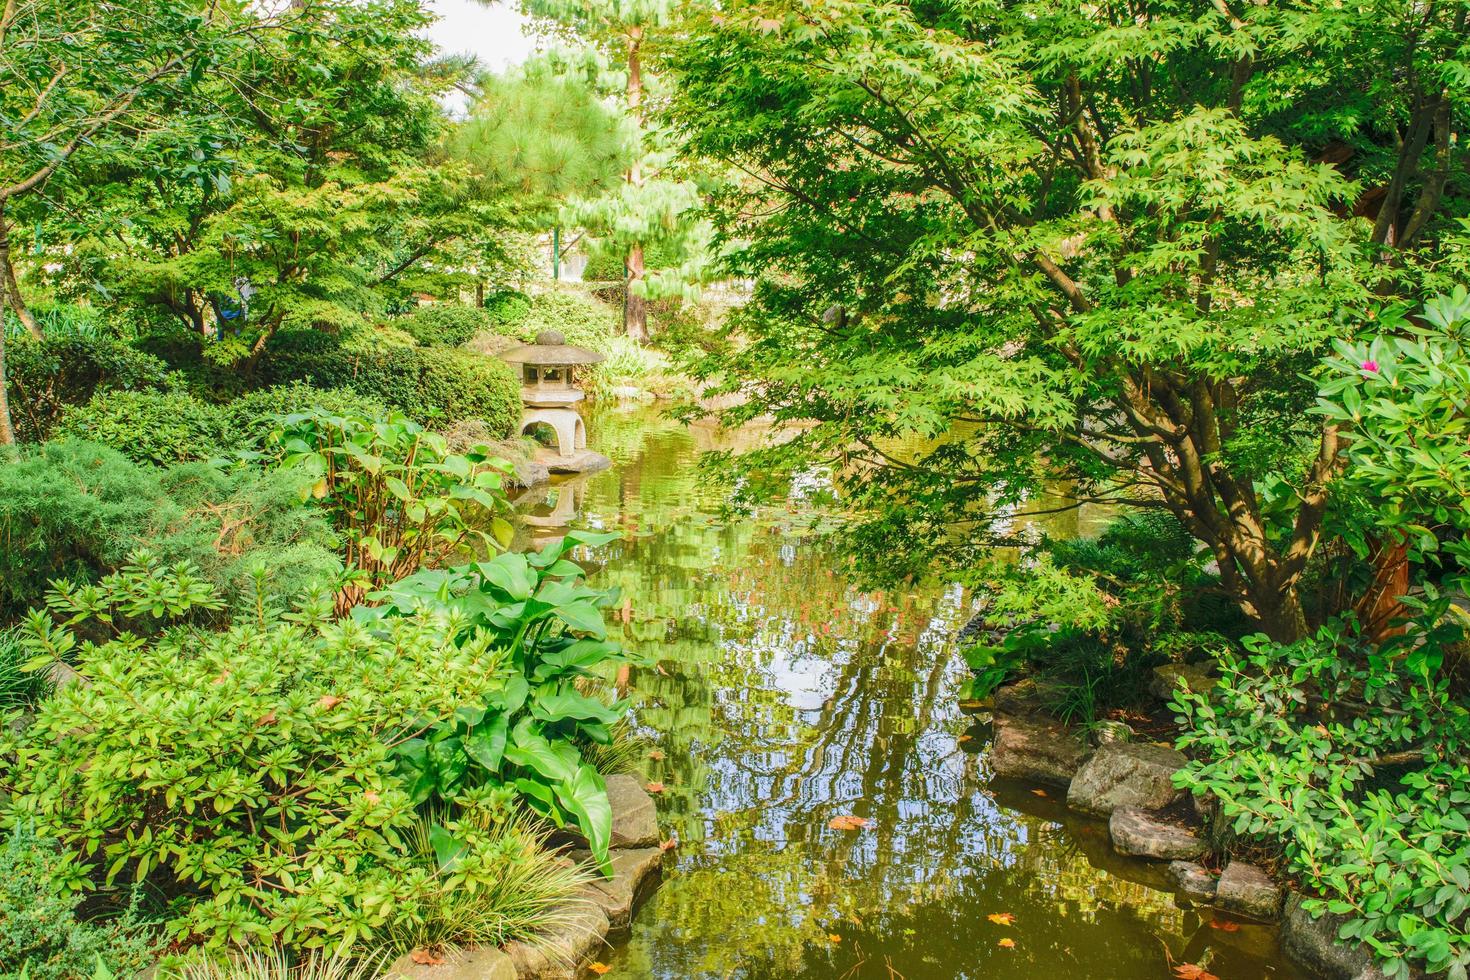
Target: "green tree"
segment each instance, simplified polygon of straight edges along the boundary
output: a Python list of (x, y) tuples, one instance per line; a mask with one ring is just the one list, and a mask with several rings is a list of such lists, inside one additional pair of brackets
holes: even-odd
[(1464, 266), (1449, 240), (1470, 206), (1463, 129), (1470, 110), (1464, 0), (1428, 7), (1378, 0), (1358, 5), (1148, 1), (1125, 6), (962, 1), (941, 5), (739, 0), (691, 23), (668, 57), (677, 85), (671, 114), (692, 152), (738, 169), (746, 179), (721, 202), (723, 237), (747, 243), (731, 260), (733, 272), (761, 279), (741, 322), (752, 342), (701, 367), (716, 389), (748, 395), (729, 422), (766, 414), (801, 426), (791, 442), (745, 457), (752, 487), (823, 460), (838, 470), (856, 511), (854, 542), (871, 559), (962, 558), (1005, 537), (1008, 512), (1047, 485), (1068, 485), (1074, 501), (1168, 508), (1214, 555), (1223, 589), (1273, 638), (1291, 640), (1307, 631), (1299, 585), (1321, 537), (1341, 457), (1337, 425), (1309, 412), (1316, 384), (1301, 377), (1385, 294), (1413, 293)]

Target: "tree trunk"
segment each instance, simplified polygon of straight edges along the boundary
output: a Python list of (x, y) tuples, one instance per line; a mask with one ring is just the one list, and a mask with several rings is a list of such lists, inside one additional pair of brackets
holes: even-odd
[(13, 445), (16, 441), (11, 419), (8, 398), (8, 379), (5, 362), (5, 338), (3, 329), (0, 329), (0, 445)]
[[(641, 170), (641, 138), (642, 130), (641, 27), (631, 27), (627, 40), (628, 69), (626, 95), (628, 112), (637, 135), (632, 162), (627, 177), (628, 184), (641, 188), (643, 181)], [(647, 305), (644, 296), (636, 294), (637, 285), (643, 283), (645, 268), (642, 242), (636, 242), (630, 246), (625, 262), (624, 326), (626, 335), (641, 344), (649, 339), (647, 324)]]
[(17, 318), (34, 338), (43, 340), (43, 333), (25, 303), (15, 275), (11, 255), (10, 225), (4, 213), (3, 206), (0, 206), (0, 288), (4, 293), (4, 302), (15, 314)]

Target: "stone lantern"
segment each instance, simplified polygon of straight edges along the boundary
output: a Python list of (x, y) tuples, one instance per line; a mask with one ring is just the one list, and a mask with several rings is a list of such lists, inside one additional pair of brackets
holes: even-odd
[(594, 351), (567, 344), (563, 334), (552, 329), (538, 333), (533, 344), (516, 347), (501, 354), (502, 359), (520, 367), (522, 374), (521, 394), (523, 406), (520, 430), (522, 434), (538, 423), (549, 425), (556, 434), (556, 454), (543, 460), (553, 472), (585, 472), (609, 465), (607, 458), (587, 450), (585, 425), (576, 407), (586, 396), (575, 384), (576, 367), (602, 362), (604, 356)]

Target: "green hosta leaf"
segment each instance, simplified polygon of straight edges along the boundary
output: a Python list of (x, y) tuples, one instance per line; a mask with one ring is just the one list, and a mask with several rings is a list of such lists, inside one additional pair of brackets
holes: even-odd
[(525, 556), (517, 554), (502, 554), (487, 562), (476, 563), (475, 568), (488, 583), (504, 592), (513, 600), (525, 600), (531, 597), (537, 584), (537, 575), (535, 570), (531, 568)]
[(557, 799), (565, 810), (572, 814), (603, 874), (610, 878), (612, 873), (608, 850), (610, 845), (612, 814), (604, 780), (590, 765), (581, 765), (572, 780), (558, 784), (555, 789)]
[(531, 705), (532, 716), (539, 720), (552, 723), (568, 719), (584, 719), (611, 725), (622, 718), (623, 711), (616, 707), (611, 707), (598, 700), (583, 695), (573, 690), (566, 690), (558, 692), (538, 693), (532, 698)]
[(508, 725), (508, 714), (499, 713), (464, 739), (464, 750), (468, 756), (490, 773), (498, 773), (507, 743)]

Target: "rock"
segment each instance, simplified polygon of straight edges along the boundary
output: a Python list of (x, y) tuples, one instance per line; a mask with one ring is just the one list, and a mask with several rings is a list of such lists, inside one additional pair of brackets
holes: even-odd
[(1102, 744), (1076, 775), (1069, 787), (1067, 802), (1070, 808), (1100, 816), (1109, 816), (1119, 806), (1129, 806), (1155, 810), (1164, 808), (1176, 800), (1181, 793), (1173, 786), (1172, 775), (1187, 762), (1183, 755), (1172, 748), (1144, 743), (1115, 743)]
[(1232, 861), (1221, 874), (1217, 887), (1214, 905), (1225, 911), (1264, 921), (1273, 921), (1280, 915), (1282, 901), (1282, 892), (1280, 886), (1258, 867), (1238, 861)]
[[(608, 919), (611, 930), (618, 931), (629, 927), (633, 911), (641, 896), (640, 891), (647, 880), (659, 871), (664, 851), (658, 847), (621, 849), (610, 852), (613, 874), (612, 879), (599, 877), (584, 889), (585, 897), (602, 908)], [(590, 863), (592, 859), (589, 851), (575, 851), (570, 857), (579, 863)]]
[(68, 664), (60, 660), (55, 660), (45, 669), (47, 678), (57, 691), (73, 684), (90, 685), (92, 682), (90, 678), (81, 674)]
[(388, 975), (406, 980), (517, 980), (517, 969), (511, 957), (499, 949), (461, 949), (444, 954), (445, 962), (436, 966), (414, 963), (409, 953), (402, 956), (389, 967)]
[(1202, 866), (1191, 861), (1175, 860), (1169, 864), (1169, 869), (1175, 881), (1176, 886), (1180, 894), (1191, 901), (1201, 904), (1209, 904), (1213, 902), (1217, 891), (1217, 878)]
[(655, 400), (655, 396), (650, 392), (633, 385), (621, 385), (610, 387), (601, 393), (606, 396), (622, 401), (628, 401), (651, 402)]
[(656, 819), (657, 814), (653, 800), (634, 777), (627, 775), (614, 775), (606, 778), (607, 792), (612, 813), (611, 848), (641, 848), (655, 846), (661, 842)]
[(565, 474), (570, 473), (591, 473), (611, 467), (611, 459), (588, 449), (581, 449), (569, 456), (561, 456), (555, 450), (541, 449), (535, 454), (535, 461), (547, 467), (551, 473)]
[(1133, 740), (1135, 734), (1131, 727), (1123, 722), (1112, 720), (1103, 720), (1097, 722), (1089, 731), (1088, 736), (1090, 743), (1097, 746), (1114, 742), (1128, 742)]
[(1191, 691), (1200, 692), (1212, 689), (1218, 681), (1212, 676), (1213, 665), (1207, 663), (1181, 664), (1169, 663), (1154, 668), (1149, 690), (1154, 696), (1166, 703), (1172, 700), (1177, 689), (1186, 684)]
[[(1362, 943), (1345, 943), (1337, 939), (1338, 931), (1347, 917), (1326, 913), (1315, 919), (1304, 907), (1304, 896), (1291, 892), (1286, 899), (1279, 936), (1282, 950), (1288, 958), (1311, 973), (1326, 980), (1386, 980), (1385, 975), (1376, 965), (1370, 949)], [(1413, 976), (1423, 976), (1417, 970)]]
[(591, 901), (577, 901), (565, 910), (562, 921), (536, 939), (534, 943), (514, 942), (506, 946), (504, 951), (511, 961), (519, 980), (576, 980), (582, 963), (595, 957), (605, 945), (605, 938), (609, 930), (608, 918), (601, 907)]
[(533, 459), (520, 459), (515, 461), (512, 477), (517, 485), (528, 488), (549, 482), (551, 474), (548, 465)]
[(1199, 857), (1205, 853), (1207, 845), (1189, 830), (1163, 821), (1147, 811), (1135, 807), (1121, 806), (1114, 809), (1109, 820), (1109, 831), (1115, 849), (1121, 854), (1164, 860), (1185, 860)]
[(1087, 758), (1088, 750), (1071, 730), (1060, 724), (1026, 720), (1007, 716), (997, 716), (994, 721), (995, 734), (990, 757), (995, 775), (1067, 786)]

